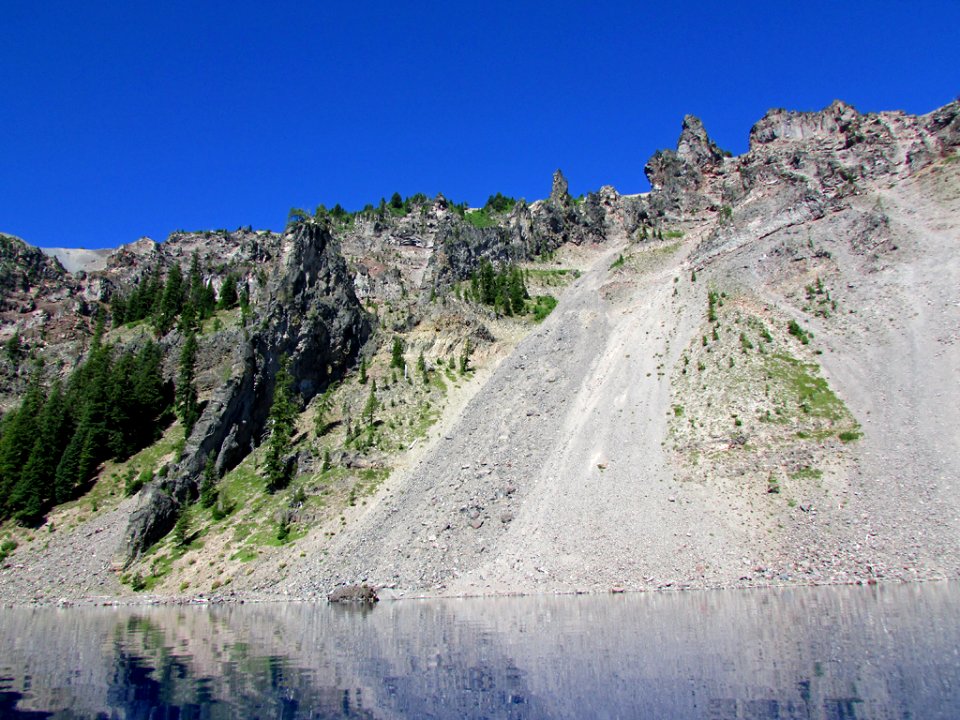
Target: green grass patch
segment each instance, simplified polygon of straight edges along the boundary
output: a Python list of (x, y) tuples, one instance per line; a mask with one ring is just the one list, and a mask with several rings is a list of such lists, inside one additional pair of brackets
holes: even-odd
[(796, 480), (817, 480), (821, 479), (823, 475), (823, 471), (819, 469), (807, 466), (790, 474), (790, 478)]
[(535, 322), (542, 322), (551, 313), (558, 303), (557, 299), (550, 295), (537, 295), (532, 300), (532, 305), (530, 309), (533, 315)]
[(781, 382), (796, 399), (802, 412), (807, 415), (836, 422), (849, 419), (849, 413), (843, 403), (832, 391), (825, 380), (817, 374), (819, 370), (818, 366), (812, 363), (804, 363), (791, 356), (781, 353), (766, 356), (766, 369), (769, 375)]
[(841, 442), (846, 443), (853, 442), (860, 439), (863, 433), (858, 430), (845, 430), (838, 433), (837, 437)]
[(481, 209), (465, 213), (464, 220), (475, 228), (485, 228), (492, 227), (497, 225), (497, 221), (487, 213), (485, 209)]
[(259, 557), (259, 553), (255, 548), (244, 547), (232, 555), (229, 559), (246, 563), (255, 560)]

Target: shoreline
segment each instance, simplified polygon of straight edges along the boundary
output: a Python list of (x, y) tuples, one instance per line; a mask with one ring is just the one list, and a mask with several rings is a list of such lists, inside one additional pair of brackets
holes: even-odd
[[(531, 597), (626, 595), (729, 591), (771, 590), (776, 589), (842, 587), (860, 586), (864, 587), (959, 582), (960, 578), (945, 575), (906, 579), (868, 578), (853, 578), (843, 581), (794, 582), (689, 585), (681, 583), (669, 583), (643, 588), (612, 587), (606, 590), (578, 590), (543, 592), (508, 591), (502, 592), (445, 594), (434, 592), (396, 594), (388, 588), (375, 588), (378, 592), (389, 591), (377, 602), (394, 602), (429, 600), (468, 600)], [(261, 594), (247, 591), (229, 593), (157, 596), (87, 596), (76, 598), (60, 598), (55, 601), (41, 600), (23, 602), (4, 600), (0, 601), (0, 609), (49, 609), (108, 607), (137, 607), (204, 606), (225, 605), (310, 603), (346, 605), (352, 607), (364, 606), (364, 603), (330, 603), (325, 595), (299, 596)]]

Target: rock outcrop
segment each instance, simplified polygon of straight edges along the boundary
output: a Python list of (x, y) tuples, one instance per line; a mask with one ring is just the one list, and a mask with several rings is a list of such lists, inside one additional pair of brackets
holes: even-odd
[(293, 227), (283, 238), (282, 259), (269, 278), (264, 292), (269, 299), (253, 320), (257, 329), (238, 351), (239, 374), (229, 379), (212, 397), (186, 443), (182, 459), (168, 477), (159, 479), (141, 492), (138, 506), (131, 515), (127, 535), (127, 553), (132, 557), (170, 531), (180, 505), (198, 495), (198, 479), (208, 458), (215, 458), (218, 474), (230, 470), (261, 440), (274, 391), (274, 380), (282, 356), (289, 357), (290, 373), (298, 380), (297, 392), (305, 402), (343, 376), (371, 335), (371, 322), (354, 294), (352, 280), (336, 243), (324, 225), (305, 221)]

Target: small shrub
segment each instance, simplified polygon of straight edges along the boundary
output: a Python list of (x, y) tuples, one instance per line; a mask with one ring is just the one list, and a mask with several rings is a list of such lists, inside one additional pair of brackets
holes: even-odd
[(843, 443), (847, 443), (855, 441), (862, 437), (862, 432), (855, 430), (849, 430), (838, 433), (838, 437)]
[(788, 324), (788, 330), (789, 334), (795, 337), (804, 345), (809, 344), (811, 335), (806, 331), (794, 320), (790, 320)]
[(124, 496), (130, 497), (138, 493), (151, 478), (151, 473), (145, 470), (137, 475), (135, 469), (131, 468), (127, 473), (125, 477), (124, 490)]
[(533, 309), (533, 317), (536, 322), (541, 322), (550, 314), (557, 304), (557, 299), (550, 295), (536, 296), (534, 299), (535, 303)]

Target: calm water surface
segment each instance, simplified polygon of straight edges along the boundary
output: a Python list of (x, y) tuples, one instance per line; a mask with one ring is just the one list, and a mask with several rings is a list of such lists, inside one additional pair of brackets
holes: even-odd
[(710, 718), (923, 719), (960, 717), (960, 586), (956, 582), (925, 585), (694, 593), (435, 601), (384, 602), (370, 611), (310, 604), (248, 605), (227, 607), (0, 609), (0, 718), (464, 718)]

